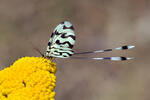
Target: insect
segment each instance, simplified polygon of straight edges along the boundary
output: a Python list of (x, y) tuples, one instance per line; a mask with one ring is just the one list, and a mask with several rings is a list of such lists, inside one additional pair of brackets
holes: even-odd
[(115, 50), (125, 50), (134, 48), (136, 46), (131, 45), (127, 46), (128, 45), (112, 49), (98, 50), (94, 51), (84, 52), (77, 53), (72, 50), (73, 46), (74, 46), (76, 37), (75, 38), (74, 28), (72, 24), (68, 21), (63, 21), (65, 22), (62, 22), (56, 27), (52, 33), (50, 38), (48, 42), (48, 47), (47, 45), (46, 54), (45, 52), (44, 57), (49, 58), (70, 58), (81, 59), (85, 59), (102, 60), (107, 60), (118, 61), (129, 60), (133, 58), (127, 57), (112, 57), (94, 58), (78, 57), (72, 57), (72, 55), (80, 55), (92, 53), (96, 53), (109, 52)]

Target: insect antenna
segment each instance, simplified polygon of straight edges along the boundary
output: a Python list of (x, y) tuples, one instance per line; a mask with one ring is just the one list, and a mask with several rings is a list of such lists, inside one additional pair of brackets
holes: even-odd
[(88, 60), (92, 60), (90, 59), (95, 60), (105, 60), (118, 61), (122, 61), (134, 59), (131, 57), (125, 57), (121, 56), (119, 57), (97, 57), (93, 58), (85, 57), (71, 57), (69, 58), (76, 59)]
[(39, 53), (43, 58), (44, 56), (44, 54), (37, 48), (32, 48)]
[(136, 46), (130, 45), (126, 45), (124, 46), (123, 46), (112, 49), (99, 50), (93, 51), (83, 52), (75, 53), (74, 55), (87, 54), (94, 53), (98, 53), (109, 52), (115, 50), (126, 50), (134, 48)]

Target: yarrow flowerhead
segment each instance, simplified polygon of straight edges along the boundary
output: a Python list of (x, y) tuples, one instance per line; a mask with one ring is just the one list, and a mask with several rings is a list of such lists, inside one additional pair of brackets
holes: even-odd
[(56, 69), (56, 64), (47, 59), (45, 59), (41, 57), (24, 57), (14, 62), (14, 64), (9, 67), (5, 68), (5, 69), (0, 71), (0, 100), (54, 100), (55, 94), (54, 90), (56, 81), (56, 75), (55, 77)]

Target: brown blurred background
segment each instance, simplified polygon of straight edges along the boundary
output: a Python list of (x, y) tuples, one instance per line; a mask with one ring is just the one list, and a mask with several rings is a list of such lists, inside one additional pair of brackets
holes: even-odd
[(136, 48), (128, 51), (119, 51), (108, 53), (103, 54), (99, 54), (85, 55), (91, 57), (117, 56), (121, 55), (135, 57), (135, 59), (130, 61), (121, 62), (101, 61), (80, 60), (68, 59), (57, 59), (57, 66), (58, 68), (57, 75), (56, 100), (150, 100), (150, 60), (149, 52), (150, 46), (150, 0), (0, 0), (0, 63), (1, 69), (12, 64), (16, 60), (21, 57), (26, 56), (41, 56), (33, 48), (38, 48), (44, 53), (46, 49), (47, 43), (52, 32), (56, 25), (65, 20), (70, 21), (74, 26), (77, 39), (74, 48), (76, 52), (84, 51), (88, 51), (100, 49), (104, 49), (117, 47), (122, 45), (131, 44), (136, 46)]

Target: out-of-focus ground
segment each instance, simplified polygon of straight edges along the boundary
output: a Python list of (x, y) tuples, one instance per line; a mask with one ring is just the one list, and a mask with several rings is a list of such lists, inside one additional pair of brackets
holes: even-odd
[(58, 69), (57, 74), (56, 100), (150, 100), (150, 52), (149, 54), (150, 46), (150, 0), (11, 0), (0, 0), (0, 66), (5, 67), (10, 65), (17, 59), (24, 56), (41, 56), (33, 48), (38, 48), (44, 53), (46, 49), (47, 43), (52, 32), (56, 25), (65, 20), (69, 20), (73, 24), (75, 28), (76, 38), (76, 44), (73, 49), (78, 52), (83, 51), (88, 51), (100, 49), (112, 48), (117, 47), (122, 45), (131, 44), (136, 46), (136, 48), (128, 51), (123, 51), (101, 54), (85, 55), (90, 57), (119, 56), (119, 55), (135, 57), (135, 59), (130, 61), (121, 62), (101, 61), (80, 60), (66, 59), (56, 59)]

